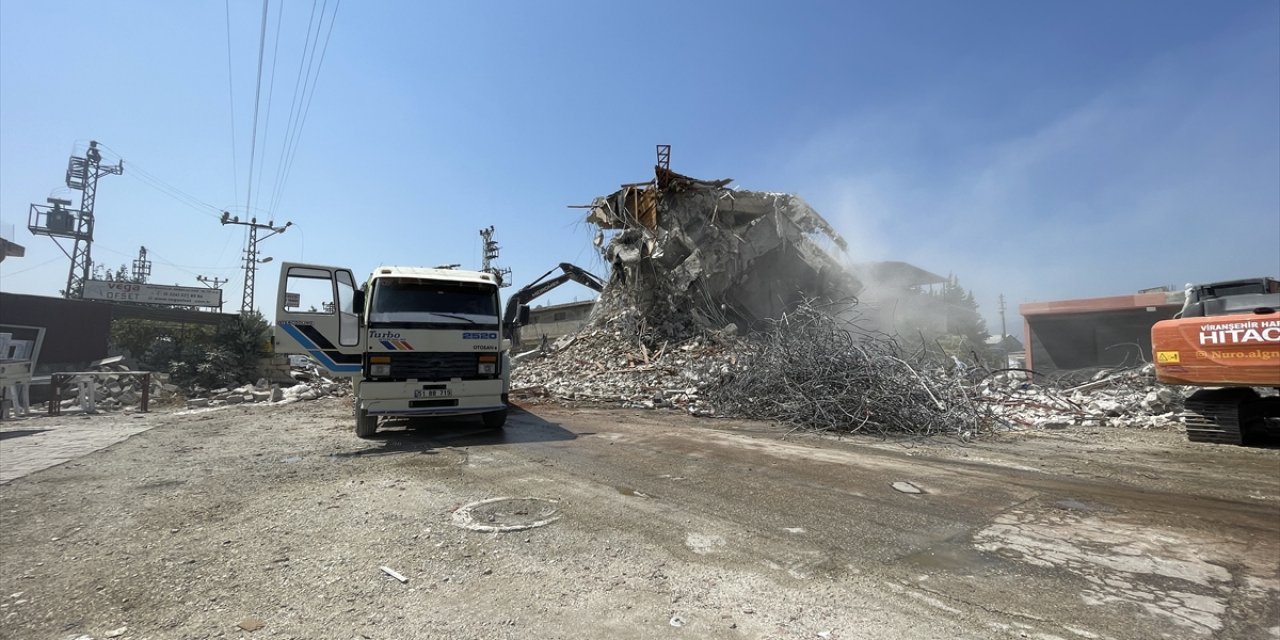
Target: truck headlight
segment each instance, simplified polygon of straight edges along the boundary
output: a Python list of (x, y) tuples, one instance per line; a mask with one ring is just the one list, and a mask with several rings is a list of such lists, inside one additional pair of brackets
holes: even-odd
[(478, 368), (478, 374), (494, 374), (496, 371), (496, 363), (479, 363)]
[(370, 375), (377, 377), (386, 377), (390, 376), (391, 370), (391, 364), (370, 364)]
[(477, 372), (481, 375), (494, 375), (497, 371), (497, 354), (485, 354), (478, 357), (478, 367)]

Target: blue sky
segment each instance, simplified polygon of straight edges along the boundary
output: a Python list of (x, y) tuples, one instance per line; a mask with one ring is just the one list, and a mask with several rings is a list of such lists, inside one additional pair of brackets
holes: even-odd
[[(998, 326), (997, 295), (1007, 297), (1013, 326), (1019, 302), (1130, 293), (1144, 287), (1280, 273), (1280, 4), (1273, 2), (645, 2), (347, 2), (340, 4), (287, 182), (274, 189), (309, 17), (325, 3), (270, 1), (252, 205), (259, 217), (293, 221), (296, 227), (261, 244), (261, 256), (344, 265), (364, 274), (379, 264), (480, 264), (479, 229), (492, 223), (518, 286), (565, 260), (603, 272), (576, 204), (650, 176), (655, 143), (671, 143), (673, 169), (702, 178), (733, 177), (739, 187), (801, 194), (850, 240), (850, 261), (897, 259), (958, 278), (973, 290), (992, 329)], [(96, 138), (125, 161), (125, 173), (100, 182), (94, 259), (112, 267), (132, 261), (141, 245), (149, 249), (155, 283), (197, 286), (196, 274), (225, 278), (229, 310), (239, 307), (244, 228), (218, 225), (216, 210), (246, 211), (261, 3), (231, 1), (229, 84), (227, 6), (222, 2), (0, 2), (0, 231), (27, 247), (27, 257), (0, 262), (0, 290), (52, 295), (65, 285), (69, 261), (51, 240), (26, 231), (28, 205), (59, 193), (69, 152)], [(269, 263), (258, 274), (257, 305), (270, 314), (279, 267)], [(571, 284), (542, 300), (561, 303), (590, 293)], [(174, 198), (155, 186), (158, 181), (191, 197)]]

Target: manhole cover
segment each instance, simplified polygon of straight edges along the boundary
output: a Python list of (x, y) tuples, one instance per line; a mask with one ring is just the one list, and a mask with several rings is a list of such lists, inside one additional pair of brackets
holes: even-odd
[(483, 500), (465, 505), (453, 513), (453, 524), (464, 529), (485, 532), (506, 532), (526, 530), (547, 525), (559, 519), (558, 501), (535, 498), (509, 498), (503, 497)]

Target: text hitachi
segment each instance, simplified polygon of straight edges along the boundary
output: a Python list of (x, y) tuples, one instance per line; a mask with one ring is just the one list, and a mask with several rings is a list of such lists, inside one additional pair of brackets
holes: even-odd
[(1200, 336), (1200, 344), (1205, 345), (1247, 344), (1254, 343), (1280, 343), (1280, 327), (1267, 327), (1260, 329), (1253, 328), (1209, 331), (1201, 331)]

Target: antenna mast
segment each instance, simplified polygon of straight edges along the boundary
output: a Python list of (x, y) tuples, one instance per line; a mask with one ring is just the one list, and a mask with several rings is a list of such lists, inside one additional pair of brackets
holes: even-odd
[[(70, 156), (64, 182), (68, 188), (82, 192), (80, 210), (70, 209), (71, 201), (65, 199), (47, 198), (48, 205), (31, 204), (28, 229), (35, 235), (45, 235), (51, 237), (71, 260), (66, 287), (62, 294), (67, 298), (82, 298), (84, 285), (89, 278), (92, 264), (91, 252), (93, 236), (97, 182), (100, 177), (106, 175), (119, 175), (123, 173), (123, 160), (116, 164), (103, 166), (97, 141), (91, 141), (84, 156)], [(57, 241), (58, 237), (74, 239), (73, 251), (69, 252)]]

